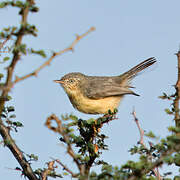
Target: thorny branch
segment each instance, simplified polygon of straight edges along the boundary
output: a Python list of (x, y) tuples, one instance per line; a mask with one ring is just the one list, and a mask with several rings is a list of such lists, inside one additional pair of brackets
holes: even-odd
[(177, 72), (178, 76), (177, 81), (175, 86), (176, 92), (175, 94), (176, 96), (174, 101), (173, 104), (175, 111), (175, 118), (174, 118), (176, 125), (176, 127), (180, 127), (180, 122), (179, 107), (180, 91), (180, 51), (177, 51), (179, 52), (175, 55), (177, 55), (178, 65), (178, 74)]
[[(144, 142), (144, 130), (141, 128), (138, 118), (137, 118), (135, 110), (133, 110), (132, 114), (134, 118), (134, 120), (138, 128), (140, 135), (140, 139), (139, 143), (147, 149), (147, 148)], [(162, 180), (162, 178), (159, 172), (158, 167), (155, 166), (152, 171), (153, 171), (153, 172), (157, 178), (157, 180)], [(150, 156), (150, 159), (152, 159), (152, 155), (148, 155)]]
[(49, 65), (50, 65), (50, 64), (56, 56), (59, 56), (67, 52), (72, 51), (73, 51), (75, 46), (80, 40), (86, 36), (91, 32), (95, 30), (95, 27), (91, 27), (89, 30), (81, 35), (76, 35), (76, 39), (72, 42), (70, 46), (62, 50), (61, 50), (58, 52), (53, 53), (53, 55), (45, 62), (39, 67), (33, 71), (34, 72), (28, 74), (21, 77), (17, 77), (17, 75), (15, 81), (12, 83), (14, 84), (18, 82), (26, 79), (32, 76), (37, 76), (39, 72), (40, 71), (45, 67)]
[[(77, 158), (75, 152), (73, 150), (71, 145), (69, 141), (69, 137), (65, 132), (65, 130), (60, 119), (54, 114), (53, 114), (47, 118), (45, 125), (51, 130), (62, 135), (63, 138), (67, 145), (67, 152), (72, 158), (76, 164), (79, 170), (81, 175), (84, 175), (85, 172), (84, 171), (85, 169), (83, 164), (80, 164), (80, 163)], [(52, 126), (51, 123), (54, 119), (55, 123), (56, 121), (57, 127)]]
[[(0, 118), (0, 133), (3, 138), (5, 144), (9, 149), (17, 160), (21, 166), (23, 170), (23, 174), (27, 176), (28, 178), (32, 180), (36, 180), (38, 179), (34, 173), (29, 163), (24, 156), (22, 152), (15, 143), (10, 134), (10, 130), (4, 125), (2, 120)], [(25, 31), (24, 26), (27, 22), (27, 17), (29, 12), (29, 8), (32, 4), (34, 2), (30, 0), (26, 0), (27, 4), (27, 5), (23, 10), (22, 12), (21, 27), (17, 33), (17, 38), (15, 42), (15, 46), (17, 46), (21, 45), (22, 41)], [(7, 71), (7, 76), (5, 84), (5, 87), (11, 87), (13, 74), (14, 72), (15, 67), (20, 58), (20, 53), (16, 51), (17, 52), (13, 52), (13, 56), (11, 64), (8, 66)], [(2, 97), (6, 97), (8, 94), (10, 90), (10, 88), (3, 88), (0, 100), (0, 113), (1, 115), (4, 107), (5, 101), (6, 100)]]
[[(29, 7), (31, 6), (32, 2), (31, 0), (26, 0), (27, 4), (28, 4), (22, 12), (22, 17), (21, 24), (22, 24), (20, 29), (17, 33), (17, 38), (15, 42), (15, 46), (17, 46), (21, 45), (22, 41), (25, 31), (24, 26), (27, 22), (27, 18), (29, 11)], [(16, 51), (17, 52), (13, 52), (13, 58), (11, 63), (7, 69), (7, 77), (5, 85), (5, 87), (13, 87), (11, 86), (12, 82), (12, 79), (15, 67), (20, 58), (20, 52)], [(5, 88), (3, 91), (1, 96), (3, 97), (7, 96), (7, 95), (10, 90), (10, 88)], [(1, 100), (0, 103), (0, 115), (2, 112), (2, 110), (4, 106), (5, 102), (5, 100)]]

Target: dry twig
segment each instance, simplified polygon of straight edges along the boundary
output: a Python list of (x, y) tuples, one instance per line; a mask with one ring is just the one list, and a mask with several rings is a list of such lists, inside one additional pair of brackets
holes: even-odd
[(74, 178), (78, 176), (78, 174), (73, 173), (71, 170), (58, 159), (54, 159), (54, 161), (55, 161), (62, 166), (64, 170), (66, 170), (70, 175), (71, 173), (72, 178), (73, 176)]
[[(135, 110), (133, 110), (132, 114), (134, 118), (134, 120), (138, 128), (140, 135), (140, 139), (139, 143), (147, 149), (147, 148), (144, 142), (144, 130), (141, 128), (138, 118), (137, 118)], [(154, 166), (152, 170), (153, 172), (157, 178), (157, 180), (162, 180), (162, 178), (160, 174), (157, 166), (155, 166), (155, 168)], [(152, 155), (150, 153), (149, 155), (150, 159), (152, 159)]]
[(132, 113), (132, 114), (134, 118), (134, 120), (138, 128), (140, 135), (140, 139), (139, 143), (145, 147), (144, 140), (144, 131), (140, 126), (138, 118), (136, 117), (136, 113), (134, 109)]
[(58, 52), (53, 53), (53, 55), (45, 62), (39, 67), (33, 71), (34, 72), (28, 74), (21, 77), (17, 77), (17, 75), (15, 81), (13, 82), (14, 84), (18, 82), (26, 79), (33, 76), (37, 76), (39, 72), (40, 71), (45, 67), (49, 65), (50, 65), (50, 64), (56, 56), (59, 56), (67, 52), (72, 51), (73, 51), (75, 46), (80, 40), (86, 36), (91, 32), (95, 30), (94, 26), (93, 28), (92, 26), (89, 30), (81, 35), (76, 35), (76, 39), (72, 42), (70, 46), (62, 50), (61, 50)]

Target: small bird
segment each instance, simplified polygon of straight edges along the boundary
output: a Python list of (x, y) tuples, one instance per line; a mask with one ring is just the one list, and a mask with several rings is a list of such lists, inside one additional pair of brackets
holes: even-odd
[(128, 71), (120, 75), (116, 76), (88, 76), (78, 72), (69, 73), (64, 76), (59, 80), (54, 80), (54, 82), (58, 83), (62, 86), (69, 98), (74, 108), (84, 113), (91, 114), (106, 114), (109, 110), (113, 111), (118, 108), (119, 104), (123, 97), (127, 94), (131, 94), (136, 96), (140, 96), (132, 91), (131, 80), (136, 76), (143, 70), (152, 65), (156, 62), (156, 58), (152, 57), (142, 62)]

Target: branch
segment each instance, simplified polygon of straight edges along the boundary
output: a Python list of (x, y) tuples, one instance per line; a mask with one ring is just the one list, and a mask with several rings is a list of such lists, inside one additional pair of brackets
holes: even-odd
[(176, 127), (180, 127), (180, 122), (179, 107), (180, 91), (180, 51), (177, 51), (179, 52), (175, 55), (177, 55), (178, 65), (178, 74), (177, 72), (178, 76), (177, 81), (175, 86), (176, 94), (175, 92), (176, 96), (174, 100), (173, 104), (175, 111), (175, 115), (174, 119), (176, 124)]
[[(38, 179), (34, 173), (30, 165), (24, 156), (22, 152), (15, 143), (10, 134), (10, 132), (9, 128), (4, 125), (2, 119), (0, 119), (0, 133), (3, 138), (5, 144), (9, 149), (17, 160), (23, 170), (23, 174), (29, 178), (31, 180), (38, 180)], [(11, 64), (8, 66), (7, 71), (7, 76), (5, 84), (5, 87), (9, 87), (7, 88), (3, 88), (2, 90), (2, 94), (0, 98), (0, 114), (1, 116), (4, 106), (5, 102), (5, 98), (8, 94), (12, 86), (12, 79), (15, 67), (20, 58), (20, 53), (16, 51), (17, 52), (13, 52), (13, 56)], [(27, 22), (27, 18), (29, 10), (29, 7), (32, 5), (33, 1), (31, 0), (26, 0), (27, 5), (26, 6), (23, 10), (21, 16), (22, 16), (21, 23), (21, 27), (17, 33), (17, 35), (16, 33), (17, 38), (14, 45), (17, 46), (21, 45), (23, 36), (24, 36), (25, 32), (24, 26)]]
[(48, 174), (49, 174), (53, 171), (55, 167), (54, 166), (54, 161), (50, 161), (52, 162), (48, 162), (48, 167), (42, 174), (42, 180), (47, 180), (47, 178)]
[[(1, 50), (10, 38), (10, 36), (9, 36), (1, 43), (0, 44), (0, 54), (2, 51)], [(3, 52), (4, 52), (4, 51), (3, 50)]]
[(15, 143), (15, 142), (12, 138), (9, 132), (9, 130), (3, 123), (2, 125), (2, 121), (0, 118), (0, 132), (2, 137), (3, 137), (5, 145), (8, 147), (21, 166), (23, 170), (23, 174), (27, 176), (30, 180), (38, 180), (38, 179), (34, 173), (29, 163), (26, 159), (22, 152)]
[[(76, 158), (76, 154), (75, 154), (69, 141), (69, 137), (65, 131), (65, 130), (60, 119), (54, 114), (53, 114), (47, 118), (45, 125), (51, 130), (62, 135), (63, 138), (67, 145), (67, 152), (72, 158), (76, 164), (79, 170), (81, 175), (84, 175), (84, 165), (80, 164), (80, 161), (79, 163), (77, 156)], [(51, 121), (53, 121), (54, 119), (55, 123), (56, 121), (57, 127), (55, 127), (51, 125)]]
[(63, 164), (60, 160), (56, 159), (55, 161), (62, 166), (64, 170), (66, 170), (70, 175), (71, 173), (71, 176), (75, 178), (76, 176), (77, 178), (78, 174), (73, 173), (67, 166)]
[[(147, 148), (144, 142), (144, 131), (140, 126), (140, 124), (138, 118), (137, 118), (135, 110), (133, 110), (132, 114), (134, 118), (134, 120), (138, 128), (140, 135), (140, 139), (139, 143), (147, 149)], [(158, 167), (154, 166), (156, 167), (154, 167), (151, 169), (149, 170), (152, 170), (155, 175), (157, 178), (157, 180), (162, 180), (162, 178), (159, 172)], [(149, 156), (152, 161), (152, 155), (151, 154), (147, 154), (147, 156)]]
[[(27, 24), (27, 18), (29, 11), (29, 6), (32, 5), (33, 2), (30, 0), (26, 0), (27, 5), (22, 12), (21, 27), (17, 33), (17, 38), (14, 45), (17, 46), (21, 45), (23, 37), (25, 32), (24, 25)], [(13, 52), (13, 58), (11, 63), (7, 69), (7, 76), (6, 80), (5, 87), (12, 87), (12, 79), (15, 67), (20, 58), (20, 53), (16, 51), (17, 52)], [(6, 97), (8, 94), (11, 88), (4, 88), (4, 89), (1, 96), (4, 97)], [(1, 100), (0, 103), (0, 115), (2, 112), (2, 110), (4, 106), (5, 102), (5, 100)]]
[(90, 33), (96, 29), (93, 27), (91, 27), (88, 31), (81, 35), (76, 35), (76, 39), (70, 44), (70, 46), (62, 50), (61, 50), (58, 52), (53, 53), (53, 55), (45, 62), (39, 67), (33, 71), (34, 72), (28, 74), (21, 77), (16, 77), (15, 81), (13, 82), (14, 84), (18, 82), (26, 79), (33, 76), (37, 76), (39, 72), (40, 71), (45, 67), (49, 65), (50, 65), (50, 64), (56, 56), (59, 56), (67, 52), (72, 51), (73, 51), (75, 46), (79, 41)]
[[(142, 170), (141, 173), (141, 174), (145, 174), (149, 173), (149, 172), (163, 164), (164, 157), (168, 156), (174, 153), (176, 151), (172, 149), (173, 150), (169, 150), (163, 153), (159, 159), (152, 163), (149, 167)], [(135, 174), (133, 172), (128, 179), (129, 180), (137, 180), (137, 176), (133, 175)], [(156, 177), (160, 179), (157, 180), (162, 180), (162, 177), (158, 175), (160, 177)], [(177, 147), (180, 148), (180, 146)]]
[(132, 114), (134, 118), (134, 120), (138, 128), (140, 135), (140, 139), (139, 143), (145, 147), (146, 148), (145, 144), (144, 143), (144, 131), (140, 126), (140, 124), (138, 118), (136, 117), (136, 113), (134, 109), (132, 113)]

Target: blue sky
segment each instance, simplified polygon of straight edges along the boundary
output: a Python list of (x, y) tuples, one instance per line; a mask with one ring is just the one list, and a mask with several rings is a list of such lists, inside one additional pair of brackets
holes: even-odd
[[(118, 75), (144, 60), (150, 57), (156, 57), (158, 62), (156, 66), (135, 78), (132, 85), (136, 87), (135, 91), (142, 96), (138, 97), (134, 96), (126, 96), (120, 106), (118, 114), (118, 119), (104, 126), (102, 130), (109, 138), (106, 142), (109, 146), (109, 151), (103, 153), (102, 158), (113, 165), (120, 165), (130, 159), (135, 159), (127, 152), (139, 139), (139, 133), (131, 114), (133, 107), (135, 107), (141, 126), (147, 131), (153, 130), (157, 135), (163, 137), (167, 135), (167, 127), (174, 124), (172, 117), (165, 114), (164, 109), (170, 106), (168, 102), (156, 98), (164, 92), (170, 93), (174, 92), (173, 85), (175, 84), (177, 75), (177, 62), (175, 54), (178, 50), (180, 42), (180, 13), (179, 8), (180, 4), (180, 0), (168, 1), (158, 0), (144, 1), (116, 0), (112, 1), (102, 0), (95, 1), (69, 0), (62, 0), (44, 1), (36, 0), (37, 3), (40, 8), (40, 12), (32, 14), (28, 17), (29, 23), (37, 25), (38, 31), (38, 38), (28, 36), (24, 38), (24, 42), (37, 49), (45, 49), (49, 56), (52, 51), (62, 50), (67, 47), (75, 38), (75, 34), (82, 34), (92, 26), (96, 27), (96, 31), (90, 34), (78, 43), (73, 53), (69, 52), (54, 59), (51, 65), (40, 72), (37, 78), (33, 77), (16, 85), (11, 92), (13, 99), (10, 104), (15, 105), (17, 120), (24, 124), (24, 128), (20, 129), (18, 133), (12, 133), (17, 143), (24, 152), (29, 153), (33, 153), (39, 156), (39, 161), (33, 164), (33, 168), (45, 167), (45, 162), (49, 161), (51, 157), (58, 158), (71, 167), (75, 171), (76, 169), (72, 161), (65, 152), (63, 146), (59, 144), (57, 135), (47, 129), (44, 125), (47, 116), (53, 113), (59, 116), (66, 113), (72, 113), (82, 118), (86, 119), (97, 116), (84, 114), (75, 110), (70, 103), (63, 89), (52, 81), (61, 77), (65, 74), (71, 72), (80, 72), (90, 75)], [(12, 168), (19, 166), (14, 158), (6, 148), (1, 147), (0, 166), (1, 176), (7, 180), (20, 178), (18, 172), (6, 169), (6, 167)], [(32, 56), (23, 56), (17, 65), (15, 72), (16, 75), (20, 76), (32, 71), (46, 60), (34, 55)], [(20, 22), (20, 18), (17, 14), (17, 10), (7, 8), (0, 11), (0, 27), (2, 28), (8, 25), (16, 25)], [(2, 65), (0, 69), (4, 73)]]

